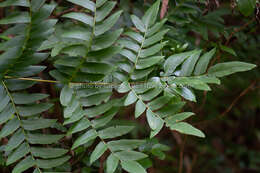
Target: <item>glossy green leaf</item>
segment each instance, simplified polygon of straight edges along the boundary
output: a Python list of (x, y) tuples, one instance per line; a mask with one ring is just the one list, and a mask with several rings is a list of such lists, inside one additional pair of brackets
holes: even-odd
[(74, 149), (81, 145), (85, 144), (90, 141), (96, 138), (97, 136), (97, 135), (96, 131), (92, 129), (93, 130), (90, 130), (85, 133), (79, 137), (77, 138), (72, 147), (72, 149)]
[(164, 36), (169, 30), (170, 29), (165, 29), (167, 30), (163, 30), (148, 38), (144, 41), (143, 47), (147, 47), (152, 45), (162, 40)]
[(118, 29), (118, 30), (104, 34), (94, 38), (92, 45), (92, 50), (95, 51), (107, 48), (114, 44), (115, 42), (119, 37), (122, 34), (123, 30), (124, 29)]
[(14, 118), (11, 120), (6, 124), (4, 126), (1, 130), (0, 133), (0, 139), (5, 137), (8, 136), (13, 133), (20, 127), (20, 123), (19, 119), (15, 118)]
[(127, 31), (129, 32), (123, 33), (127, 36), (128, 36), (134, 40), (140, 43), (142, 43), (144, 39), (144, 37), (140, 34), (136, 32), (131, 31)]
[(157, 18), (158, 12), (159, 12), (160, 4), (160, 0), (157, 0), (145, 13), (145, 14), (142, 19), (142, 20), (146, 27), (147, 28), (154, 24)]
[(145, 26), (143, 22), (142, 23), (141, 19), (138, 19), (140, 18), (134, 15), (131, 15), (131, 19), (136, 28), (140, 31), (144, 33), (145, 32), (146, 32)]
[(149, 109), (148, 109), (146, 113), (147, 120), (149, 125), (152, 130), (155, 130), (161, 128), (163, 126), (164, 122), (159, 116), (154, 113)]
[(71, 88), (67, 85), (66, 85), (62, 88), (60, 96), (60, 101), (63, 106), (68, 106), (72, 98), (73, 93), (73, 89)]
[(126, 98), (124, 104), (126, 106), (130, 105), (136, 102), (138, 98), (135, 93), (134, 91), (131, 91)]
[(91, 39), (91, 33), (85, 30), (81, 29), (76, 29), (75, 27), (75, 29), (68, 31), (64, 32), (62, 35), (62, 37), (67, 38), (77, 39), (81, 40), (88, 41)]
[(56, 167), (61, 165), (68, 161), (70, 158), (70, 156), (66, 156), (59, 158), (55, 159), (51, 159), (47, 160), (37, 159), (36, 162), (38, 167), (46, 169)]
[(96, 0), (96, 7), (98, 8), (102, 6), (102, 5), (108, 1), (109, 0)]
[(126, 82), (124, 82), (121, 84), (120, 85), (117, 90), (119, 93), (125, 93), (131, 90), (131, 87), (130, 87), (128, 82), (124, 81)]
[(144, 104), (142, 100), (138, 100), (135, 107), (135, 118), (139, 118), (138, 117), (142, 115), (140, 114), (143, 114), (146, 109), (146, 105)]
[(27, 143), (24, 143), (22, 144), (13, 152), (8, 157), (6, 164), (9, 165), (15, 162), (23, 157), (28, 153), (30, 152), (30, 149)]
[(191, 112), (184, 112), (182, 113), (176, 114), (172, 116), (166, 118), (165, 121), (168, 127), (169, 126), (170, 126), (186, 119), (192, 116), (193, 115), (195, 114)]
[(200, 75), (206, 72), (208, 66), (210, 61), (215, 53), (216, 52), (216, 48), (215, 48), (210, 51), (204, 54), (199, 60), (195, 68), (194, 74), (196, 75)]
[(0, 124), (2, 124), (6, 122), (13, 117), (14, 117), (15, 110), (12, 104), (10, 103), (6, 106), (5, 107), (1, 113), (0, 111)]
[(105, 3), (102, 7), (97, 10), (96, 14), (96, 18), (95, 18), (97, 22), (103, 21), (111, 12), (115, 6), (116, 4), (116, 2), (110, 1), (109, 1)]
[(0, 20), (0, 24), (4, 25), (8, 24), (23, 23), (29, 23), (30, 21), (30, 17), (28, 13), (29, 12), (20, 12), (22, 13), (18, 13), (11, 15), (10, 15), (7, 17)]
[(28, 106), (18, 106), (17, 108), (19, 112), (20, 115), (25, 116), (25, 117), (30, 116), (41, 113), (45, 111), (46, 111), (53, 106), (53, 104), (45, 103), (39, 103), (41, 104), (36, 104)]
[(30, 168), (34, 166), (35, 165), (35, 161), (33, 160), (31, 156), (29, 156), (27, 157), (20, 162), (13, 168), (12, 173), (21, 173)]
[(39, 133), (33, 134), (29, 133), (27, 134), (28, 140), (31, 144), (52, 144), (58, 142), (62, 137), (63, 139), (64, 135), (57, 135), (41, 134), (37, 134)]
[(235, 56), (237, 56), (236, 52), (231, 48), (223, 45), (220, 45), (220, 49)]
[(106, 161), (106, 172), (109, 173), (114, 173), (118, 165), (119, 161), (119, 159), (115, 156), (113, 156), (115, 155), (111, 153), (108, 157)]
[(112, 101), (110, 101), (104, 104), (99, 105), (91, 108), (86, 109), (85, 111), (88, 117), (92, 118), (102, 114), (111, 109), (113, 105)]
[(208, 74), (211, 76), (222, 77), (238, 72), (241, 72), (250, 70), (256, 67), (256, 65), (248, 63), (241, 62), (235, 61), (231, 61), (233, 62), (220, 63), (213, 66), (209, 68)]
[(0, 3), (0, 7), (16, 6), (18, 6), (29, 7), (30, 5), (28, 1), (26, 0), (7, 0), (5, 1)]
[(170, 126), (171, 131), (172, 130), (175, 130), (181, 133), (185, 134), (192, 135), (200, 137), (203, 137), (204, 139), (205, 135), (205, 134), (199, 130), (195, 128), (189, 124), (184, 122), (181, 122), (174, 124)]
[(108, 111), (102, 116), (99, 118), (92, 120), (91, 122), (94, 128), (98, 128), (104, 126), (111, 121), (116, 114), (117, 114), (118, 110), (118, 108), (114, 107)]
[(198, 60), (201, 53), (201, 51), (195, 51), (194, 54), (193, 54), (187, 59), (186, 59), (181, 68), (180, 76), (189, 76), (193, 73), (194, 69), (195, 66)]
[(62, 16), (63, 17), (64, 17), (76, 20), (81, 22), (90, 26), (93, 26), (94, 25), (94, 21), (93, 17), (90, 16), (85, 14), (86, 13), (72, 12), (70, 13), (68, 13)]
[(138, 162), (134, 161), (122, 161), (121, 164), (123, 169), (129, 172), (130, 173), (147, 173), (146, 171)]
[(103, 139), (106, 139), (118, 137), (124, 135), (128, 133), (132, 130), (133, 130), (134, 126), (115, 126), (113, 127), (109, 127), (105, 129), (98, 131), (98, 135)]
[(196, 52), (194, 51), (188, 51), (190, 52), (178, 53), (180, 54), (175, 54), (171, 56), (165, 61), (164, 65), (164, 69), (166, 73), (166, 74), (170, 74), (174, 72), (175, 72), (176, 68), (189, 57)]
[(145, 140), (134, 140), (126, 139), (122, 139), (120, 140), (108, 142), (108, 146), (110, 150), (114, 151), (118, 151), (122, 150), (123, 151), (135, 149), (139, 147), (140, 146), (145, 143)]
[(156, 56), (152, 57), (143, 59), (139, 59), (137, 65), (136, 64), (136, 69), (144, 69), (152, 66), (156, 64), (161, 61), (164, 57), (165, 56)]
[(116, 152), (115, 154), (120, 160), (125, 161), (131, 161), (140, 160), (145, 158), (148, 157), (147, 155), (140, 152), (132, 151), (119, 151), (121, 152)]
[(95, 28), (95, 32), (94, 32), (96, 36), (98, 36), (104, 33), (110, 29), (112, 28), (119, 18), (122, 12), (123, 11), (119, 11), (115, 13), (99, 24), (97, 24)]
[(36, 94), (20, 93), (14, 93), (12, 94), (15, 104), (28, 104), (36, 102), (36, 101), (44, 99), (48, 97), (48, 95), (46, 94)]
[(22, 129), (20, 129), (16, 131), (9, 140), (6, 146), (5, 145), (5, 150), (6, 152), (11, 151), (18, 147), (25, 139), (24, 133), (23, 133)]
[(96, 147), (92, 153), (90, 157), (90, 162), (91, 164), (101, 157), (108, 148), (107, 148), (106, 144), (103, 144), (105, 143), (101, 141)]
[(74, 124), (73, 125), (69, 130), (67, 133), (69, 134), (73, 134), (74, 133), (79, 132), (88, 128), (88, 126), (89, 128), (91, 124), (90, 121), (86, 118), (85, 117), (83, 118), (78, 122)]
[(40, 118), (38, 119), (33, 119), (23, 120), (21, 121), (22, 123), (23, 128), (26, 130), (31, 131), (35, 130), (42, 129), (50, 127), (55, 124), (57, 120), (53, 119), (46, 119)]
[(55, 158), (59, 157), (67, 153), (68, 151), (68, 150), (60, 148), (51, 148), (35, 147), (31, 147), (30, 149), (33, 155), (36, 157), (45, 158), (43, 159)]
[(87, 0), (66, 0), (72, 3), (83, 7), (87, 9), (92, 11), (93, 13), (95, 11), (96, 7), (95, 8), (95, 3), (91, 2), (93, 1)]

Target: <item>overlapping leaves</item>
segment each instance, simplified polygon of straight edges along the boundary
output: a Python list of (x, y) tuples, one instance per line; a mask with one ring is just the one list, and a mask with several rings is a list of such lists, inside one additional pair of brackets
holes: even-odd
[(40, 172), (44, 169), (49, 169), (60, 165), (66, 162), (71, 157), (65, 156), (68, 150), (50, 145), (47, 149), (44, 145), (57, 143), (64, 135), (47, 134), (42, 134), (42, 129), (53, 127), (56, 123), (56, 120), (42, 118), (41, 114), (51, 108), (52, 104), (41, 102), (49, 95), (36, 93), (30, 94), (25, 90), (36, 84), (36, 82), (26, 81), (22, 81), (15, 79), (3, 79), (6, 78), (29, 77), (37, 75), (46, 68), (43, 66), (35, 65), (47, 58), (48, 54), (36, 52), (41, 45), (54, 31), (53, 27), (58, 20), (48, 19), (50, 15), (55, 7), (54, 5), (45, 5), (37, 3), (34, 1), (30, 2), (26, 0), (13, 1), (9, 0), (1, 3), (1, 7), (14, 6), (19, 6), (28, 7), (28, 11), (12, 15), (0, 20), (0, 24), (16, 24), (1, 35), (6, 36), (12, 35), (14, 37), (0, 44), (0, 49), (4, 51), (0, 57), (0, 71), (1, 75), (0, 94), (0, 123), (3, 127), (0, 132), (0, 139), (6, 138), (8, 141), (4, 148), (4, 152), (7, 157), (6, 164), (10, 165), (18, 162), (11, 172), (16, 173), (23, 172), (30, 168), (35, 167), (34, 172)]

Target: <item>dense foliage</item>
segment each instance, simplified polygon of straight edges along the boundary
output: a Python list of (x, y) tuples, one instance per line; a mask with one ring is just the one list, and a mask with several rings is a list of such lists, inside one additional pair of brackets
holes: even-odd
[[(13, 173), (18, 173), (27, 171), (35, 173), (50, 172), (104, 172), (109, 173), (118, 172), (145, 173), (147, 168), (152, 167), (152, 160), (158, 158), (162, 160), (166, 158), (167, 153), (171, 148), (170, 144), (157, 139), (158, 134), (168, 127), (168, 133), (191, 135), (203, 138), (207, 135), (186, 120), (195, 114), (191, 111), (186, 111), (185, 105), (198, 101), (195, 94), (201, 95), (196, 90), (203, 91), (205, 95), (213, 87), (220, 84), (220, 78), (239, 72), (247, 71), (253, 69), (256, 65), (236, 60), (227, 60), (219, 62), (220, 57), (224, 54), (236, 56), (243, 55), (243, 49), (236, 53), (229, 45), (232, 40), (233, 32), (225, 29), (222, 16), (227, 15), (231, 12), (223, 8), (217, 10), (203, 12), (200, 8), (210, 10), (207, 6), (209, 1), (178, 1), (172, 2), (156, 0), (144, 10), (139, 1), (132, 3), (137, 7), (129, 8), (130, 1), (96, 0), (68, 0), (64, 2), (45, 2), (45, 0), (6, 0), (0, 3), (9, 14), (0, 20), (0, 24), (5, 26), (1, 35), (0, 76), (0, 123), (1, 127), (0, 136), (2, 140), (1, 149), (4, 167), (8, 166)], [(249, 16), (253, 14), (257, 2), (253, 0), (247, 1), (241, 0), (236, 3), (241, 13), (245, 16)], [(227, 41), (223, 43), (218, 37), (224, 37)], [(41, 87), (47, 84), (52, 88)], [(252, 38), (255, 42), (260, 38)], [(135, 122), (142, 122), (141, 126)], [(134, 111), (129, 112), (132, 107)]]

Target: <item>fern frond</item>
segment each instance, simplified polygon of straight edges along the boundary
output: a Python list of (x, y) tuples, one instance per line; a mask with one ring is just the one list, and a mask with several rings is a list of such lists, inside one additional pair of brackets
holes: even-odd
[(64, 156), (69, 150), (54, 147), (46, 148), (42, 146), (45, 144), (53, 144), (58, 142), (65, 135), (41, 134), (42, 129), (54, 127), (56, 120), (50, 119), (45, 119), (41, 117), (41, 113), (50, 109), (52, 104), (39, 102), (49, 96), (42, 94), (29, 94), (26, 90), (37, 83), (34, 81), (22, 81), (14, 79), (5, 79), (5, 76), (21, 78), (35, 76), (46, 68), (45, 67), (36, 65), (48, 57), (48, 53), (40, 53), (36, 51), (46, 39), (51, 35), (54, 30), (53, 28), (58, 20), (48, 19), (55, 7), (54, 5), (44, 5), (35, 0), (31, 2), (23, 0), (16, 1), (10, 0), (0, 4), (2, 6), (23, 6), (28, 7), (28, 12), (23, 12), (23, 14), (18, 16), (13, 15), (10, 17), (5, 18), (0, 21), (1, 24), (17, 24), (3, 34), (14, 34), (13, 38), (3, 43), (0, 47), (5, 51), (0, 57), (0, 71), (1, 75), (0, 94), (3, 99), (0, 103), (1, 107), (0, 111), (1, 119), (0, 123), (3, 127), (0, 132), (0, 138), (9, 138), (8, 143), (3, 147), (7, 157), (6, 165), (17, 163), (12, 172), (17, 173), (23, 172), (30, 168), (34, 167), (36, 172), (42, 172), (42, 169), (52, 168), (62, 164), (68, 160), (71, 156)]
[(147, 11), (142, 19), (134, 15), (130, 16), (134, 25), (139, 32), (133, 31), (128, 31), (124, 33), (127, 37), (118, 42), (125, 48), (119, 53), (127, 59), (119, 63), (119, 66), (123, 72), (129, 73), (130, 79), (134, 80), (138, 80), (143, 79), (153, 72), (158, 63), (163, 61), (165, 57), (160, 54), (160, 50), (165, 46), (167, 42), (162, 42), (163, 37), (168, 31), (168, 29), (159, 31), (166, 20), (155, 24), (155, 20), (156, 20), (160, 5), (160, 1), (158, 1)]

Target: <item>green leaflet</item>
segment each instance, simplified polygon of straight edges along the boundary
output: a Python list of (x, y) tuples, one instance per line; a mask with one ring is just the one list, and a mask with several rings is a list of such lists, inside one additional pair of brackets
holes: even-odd
[(209, 63), (216, 51), (216, 48), (215, 48), (210, 51), (204, 54), (199, 60), (196, 66), (194, 73), (196, 75), (200, 75), (206, 72), (207, 68)]
[(107, 159), (106, 162), (106, 169), (107, 173), (114, 173), (119, 163), (119, 159), (117, 157), (112, 154), (110, 154)]
[(22, 123), (23, 128), (26, 130), (31, 131), (35, 130), (42, 129), (50, 127), (56, 123), (56, 120), (52, 119), (46, 119), (38, 118), (40, 119), (35, 119), (23, 120), (21, 121)]
[(166, 74), (170, 74), (176, 71), (175, 70), (175, 69), (188, 58), (194, 54), (196, 52), (194, 51), (189, 51), (191, 52), (187, 52), (176, 54), (175, 54), (171, 56), (165, 61), (164, 65), (164, 69), (166, 73)]
[(28, 139), (29, 143), (34, 144), (50, 144), (58, 142), (63, 136), (64, 138), (64, 135), (55, 135), (39, 134), (33, 134), (29, 133), (28, 135)]
[(165, 121), (167, 126), (170, 126), (175, 124), (188, 118), (192, 116), (193, 115), (195, 114), (191, 112), (184, 112), (182, 113), (176, 114), (172, 116), (166, 118)]
[(250, 70), (256, 67), (256, 65), (248, 63), (241, 62), (235, 61), (231, 62), (221, 63), (215, 65), (210, 68), (208, 73), (210, 76), (223, 77), (237, 72), (241, 72)]
[(136, 66), (136, 69), (144, 69), (152, 66), (156, 64), (164, 58), (164, 56), (155, 56), (153, 57), (142, 59), (139, 60)]
[(6, 146), (5, 147), (5, 151), (11, 151), (18, 147), (25, 139), (25, 137), (21, 129), (20, 129), (16, 131), (9, 140)]
[(142, 19), (142, 20), (146, 27), (147, 28), (154, 24), (157, 18), (157, 17), (159, 10), (160, 4), (160, 0), (157, 0), (145, 13), (145, 14)]
[(4, 25), (8, 24), (23, 23), (28, 23), (30, 22), (30, 18), (28, 12), (19, 12), (21, 13), (17, 13), (9, 16), (0, 20), (0, 24)]
[(30, 148), (29, 148), (28, 144), (24, 143), (22, 144), (10, 155), (8, 157), (6, 164), (9, 165), (15, 162), (26, 155), (26, 154), (30, 152)]
[(116, 126), (112, 127), (109, 127), (103, 130), (98, 131), (98, 135), (103, 139), (106, 139), (118, 137), (126, 134), (130, 132), (134, 127), (132, 126)]
[(95, 38), (94, 39), (92, 45), (92, 51), (96, 51), (101, 50), (106, 48), (110, 48), (108, 47), (112, 46), (122, 33), (123, 31), (123, 29), (118, 29), (118, 30), (111, 32), (106, 33), (99, 36)]
[(122, 161), (121, 164), (123, 169), (129, 172), (130, 173), (146, 173), (146, 171), (138, 162), (134, 161)]
[(181, 133), (185, 134), (192, 135), (200, 137), (203, 137), (204, 139), (205, 135), (205, 134), (199, 130), (195, 128), (189, 124), (184, 122), (180, 122), (172, 125), (170, 125), (170, 129), (173, 130), (175, 130)]
[(126, 106), (130, 105), (136, 102), (138, 98), (137, 97), (134, 91), (131, 91), (126, 98), (124, 104)]
[(83, 7), (87, 9), (92, 11), (93, 13), (95, 10), (95, 5), (92, 1), (88, 0), (66, 0), (68, 1), (75, 4)]
[[(100, 8), (97, 10), (96, 15), (96, 21), (99, 22), (104, 20), (111, 12), (112, 11), (116, 4), (116, 2), (110, 1), (109, 1), (105, 3), (104, 1), (104, 5)], [(97, 8), (98, 6), (99, 8), (98, 4), (98, 0), (96, 3)]]
[(12, 173), (21, 173), (26, 170), (34, 166), (35, 165), (35, 161), (33, 160), (31, 156), (27, 156), (27, 157), (17, 164), (12, 171)]
[(97, 24), (97, 26), (95, 28), (95, 32), (94, 32), (96, 36), (98, 36), (106, 32), (112, 28), (115, 23), (116, 23), (120, 16), (122, 12), (123, 11), (119, 11), (115, 13), (103, 21), (101, 22), (103, 23)]
[(81, 145), (85, 144), (90, 141), (96, 138), (98, 135), (95, 130), (92, 129), (92, 130), (87, 131), (86, 133), (82, 135), (78, 138), (77, 138), (72, 147), (72, 149), (74, 149)]
[(144, 33), (146, 30), (144, 23), (140, 20), (142, 19), (140, 19), (136, 16), (135, 15), (131, 15), (131, 19), (133, 23), (137, 29)]
[(52, 158), (56, 158), (61, 156), (67, 153), (68, 151), (69, 150), (58, 148), (51, 148), (35, 147), (31, 147), (31, 151), (34, 156), (46, 159)]
[(41, 104), (36, 104), (28, 106), (18, 106), (17, 108), (19, 112), (20, 115), (26, 117), (41, 113), (48, 110), (49, 109), (53, 106), (53, 104), (45, 103), (39, 103)]
[(168, 29), (161, 31), (157, 33), (145, 40), (143, 46), (146, 47), (150, 46), (159, 41), (163, 39), (164, 35), (170, 30)]
[(116, 152), (115, 155), (122, 161), (131, 161), (140, 160), (145, 158), (148, 157), (147, 155), (140, 152), (132, 151), (119, 151), (121, 152)]
[(6, 124), (5, 125), (1, 130), (0, 133), (0, 139), (4, 137), (8, 136), (14, 132), (18, 129), (20, 125), (20, 121), (16, 118), (15, 118), (11, 120)]
[(64, 17), (76, 20), (81, 22), (87, 25), (93, 26), (94, 25), (94, 21), (93, 17), (90, 16), (83, 13), (75, 12), (70, 12), (72, 13), (68, 13), (62, 16), (63, 17)]
[(96, 147), (92, 153), (90, 157), (90, 162), (91, 164), (95, 161), (101, 157), (108, 148), (107, 148), (106, 144), (105, 144), (101, 141)]
[(120, 140), (108, 142), (108, 146), (110, 150), (115, 151), (123, 150), (121, 151), (123, 151), (135, 149), (141, 145), (145, 143), (145, 141), (143, 140), (134, 140), (122, 139)]
[(96, 7), (98, 8), (102, 6), (102, 5), (108, 1), (109, 0), (96, 0)]
[(79, 39), (85, 41), (86, 41), (90, 40), (91, 36), (91, 33), (83, 29), (79, 29), (75, 28), (74, 29), (66, 32), (62, 34), (62, 37), (66, 38)]
[(91, 122), (94, 128), (98, 128), (104, 126), (112, 120), (113, 118), (117, 113), (118, 112), (118, 108), (114, 107), (113, 107), (102, 116), (99, 118), (92, 120)]
[(146, 109), (146, 105), (144, 104), (142, 100), (138, 100), (135, 107), (135, 118), (139, 118), (137, 117), (142, 116), (140, 115), (144, 113)]
[(59, 158), (55, 159), (51, 159), (47, 160), (37, 159), (36, 162), (37, 166), (41, 168), (45, 168), (46, 169), (56, 167), (63, 164), (69, 160), (70, 158), (70, 156), (66, 156)]
[(9, 105), (6, 105), (2, 112), (0, 112), (0, 124), (5, 123), (14, 116), (15, 111), (11, 103), (7, 104)]
[(36, 102), (36, 101), (44, 99), (48, 97), (48, 95), (46, 94), (35, 94), (19, 93), (16, 93), (12, 94), (15, 104), (28, 104)]
[(90, 108), (86, 109), (86, 113), (88, 117), (93, 118), (91, 117), (95, 117), (104, 113), (110, 109), (112, 108), (113, 104), (113, 102), (111, 101), (108, 102), (104, 104), (101, 104), (92, 108)]
[(5, 1), (0, 3), (0, 7), (16, 6), (30, 7), (28, 6), (30, 5), (27, 0), (7, 0)]
[(197, 61), (198, 61), (199, 57), (201, 53), (201, 51), (195, 51), (190, 57), (186, 59), (181, 68), (180, 76), (190, 76), (192, 74)]
[(68, 105), (70, 102), (72, 98), (73, 93), (73, 89), (71, 88), (67, 85), (65, 85), (61, 91), (60, 97), (60, 101), (63, 106), (68, 106)]
[(236, 52), (231, 48), (228, 47), (223, 45), (220, 45), (220, 49), (224, 51), (233, 55), (233, 56), (237, 56)]
[(90, 121), (86, 118), (85, 117), (83, 118), (72, 126), (67, 133), (68, 134), (72, 134), (78, 132), (79, 132), (86, 129), (91, 125)]
[(149, 125), (152, 130), (161, 129), (163, 126), (164, 122), (159, 116), (154, 113), (149, 109), (148, 109), (146, 113), (147, 120)]

